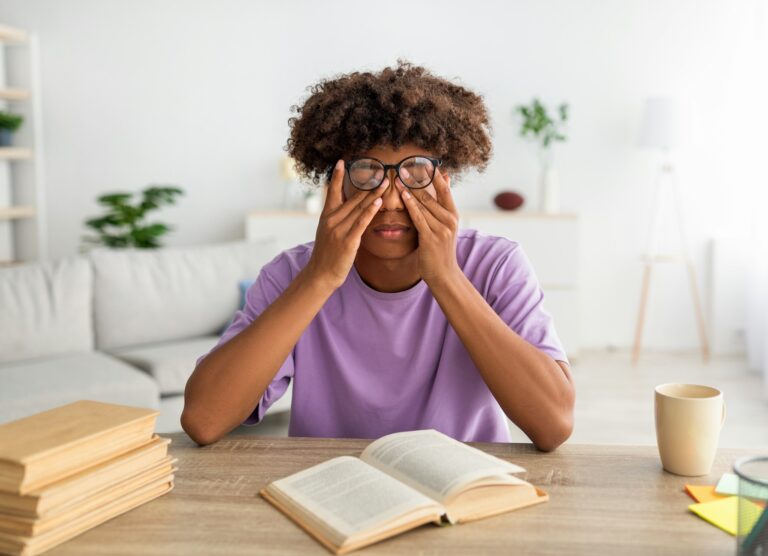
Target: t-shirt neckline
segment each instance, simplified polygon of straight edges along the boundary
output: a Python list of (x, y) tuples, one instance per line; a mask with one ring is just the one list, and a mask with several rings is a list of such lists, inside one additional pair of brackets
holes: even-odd
[(417, 296), (422, 293), (427, 286), (426, 282), (422, 279), (411, 287), (405, 290), (397, 292), (382, 292), (374, 289), (367, 285), (359, 274), (353, 263), (350, 273), (353, 277), (353, 281), (357, 283), (364, 293), (382, 300), (389, 300), (393, 301)]

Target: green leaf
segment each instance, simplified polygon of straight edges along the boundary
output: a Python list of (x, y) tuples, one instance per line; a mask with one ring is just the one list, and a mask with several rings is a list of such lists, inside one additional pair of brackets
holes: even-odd
[(549, 146), (552, 141), (563, 141), (567, 138), (559, 130), (559, 125), (566, 121), (568, 117), (568, 103), (562, 103), (558, 106), (556, 116), (557, 120), (550, 115), (545, 105), (535, 96), (528, 105), (517, 105), (516, 110), (520, 115), (522, 119), (519, 135), (522, 137), (526, 137), (530, 136), (545, 148)]
[(83, 240), (116, 248), (134, 246), (141, 248), (156, 248), (161, 246), (159, 239), (173, 229), (171, 226), (161, 223), (144, 224), (147, 213), (164, 205), (174, 204), (177, 197), (185, 193), (180, 187), (169, 185), (150, 185), (141, 192), (141, 199), (133, 203), (134, 194), (121, 192), (104, 194), (97, 198), (99, 203), (109, 208), (105, 215), (85, 220), (85, 226), (98, 232), (98, 238), (87, 237)]
[(24, 120), (23, 116), (4, 111), (0, 111), (0, 129), (6, 129), (12, 132), (14, 132), (20, 127)]

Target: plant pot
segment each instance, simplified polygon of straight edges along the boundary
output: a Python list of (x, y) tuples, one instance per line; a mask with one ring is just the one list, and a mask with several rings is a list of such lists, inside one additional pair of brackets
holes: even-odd
[(0, 147), (7, 147), (13, 145), (13, 132), (8, 129), (0, 128)]

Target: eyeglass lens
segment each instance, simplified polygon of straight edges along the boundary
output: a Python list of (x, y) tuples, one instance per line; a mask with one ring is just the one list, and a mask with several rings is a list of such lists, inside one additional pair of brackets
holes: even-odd
[[(398, 175), (405, 186), (412, 188), (423, 188), (430, 184), (434, 176), (435, 166), (430, 159), (417, 156), (404, 159), (400, 164)], [(385, 168), (382, 163), (374, 159), (363, 158), (356, 160), (350, 165), (348, 173), (350, 180), (355, 187), (365, 190), (375, 189), (383, 180), (385, 176)]]

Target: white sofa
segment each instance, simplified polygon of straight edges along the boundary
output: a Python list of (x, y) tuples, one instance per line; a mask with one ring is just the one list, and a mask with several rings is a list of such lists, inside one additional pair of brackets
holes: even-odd
[[(240, 280), (256, 277), (261, 267), (275, 255), (274, 239), (226, 243), (188, 248), (168, 248), (157, 250), (122, 250), (100, 249), (51, 263), (34, 263), (0, 270), (0, 424), (79, 399), (91, 399), (161, 409), (157, 430), (161, 432), (178, 431), (185, 383), (198, 357), (211, 349), (241, 303)], [(270, 412), (290, 408), (290, 395), (286, 395)]]

